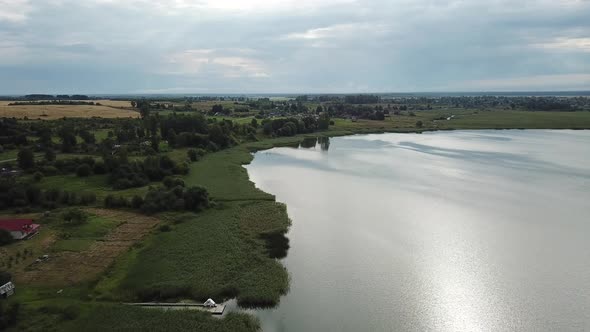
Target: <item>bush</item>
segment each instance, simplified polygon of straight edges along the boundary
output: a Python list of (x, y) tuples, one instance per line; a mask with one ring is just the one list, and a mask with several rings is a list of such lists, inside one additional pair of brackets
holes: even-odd
[(38, 171), (39, 172), (35, 172), (33, 176), (33, 180), (36, 182), (40, 182), (44, 176), (43, 173), (42, 173)]
[(44, 166), (40, 168), (42, 169), (41, 170), (44, 175), (50, 176), (59, 174), (59, 171), (56, 167), (52, 166)]
[(159, 227), (159, 230), (162, 232), (168, 232), (172, 230), (173, 229), (169, 226), (171, 225), (164, 224)]
[(105, 174), (107, 171), (105, 163), (101, 161), (99, 161), (94, 164), (93, 171), (96, 174)]
[(170, 189), (178, 186), (182, 187), (186, 186), (185, 185), (184, 181), (180, 178), (170, 177), (165, 177), (163, 183), (166, 188)]
[(142, 212), (149, 214), (164, 211), (174, 210), (179, 211), (185, 210), (190, 211), (199, 211), (209, 206), (210, 203), (208, 194), (205, 188), (199, 187), (191, 187), (186, 189), (180, 185), (171, 188), (163, 187), (150, 188), (143, 201), (143, 205), (140, 208)]
[(105, 207), (110, 208), (124, 208), (130, 206), (129, 202), (125, 197), (119, 196), (115, 196), (110, 194), (105, 197), (104, 203)]
[(77, 167), (76, 172), (77, 176), (82, 177), (86, 177), (90, 175), (91, 173), (91, 169), (89, 165), (85, 163)]
[(73, 226), (76, 225), (80, 225), (86, 223), (88, 219), (88, 214), (85, 212), (77, 208), (67, 209), (62, 215), (63, 220), (64, 219), (65, 224)]
[(194, 162), (199, 160), (199, 156), (196, 150), (194, 149), (190, 149), (187, 151), (187, 155), (190, 160)]
[(33, 167), (35, 163), (34, 156), (33, 152), (29, 149), (25, 148), (19, 151), (17, 157), (18, 164), (21, 169), (26, 170), (27, 170)]
[(135, 209), (140, 209), (144, 202), (143, 198), (137, 195), (134, 195), (131, 201), (131, 207)]
[(417, 121), (416, 123), (416, 127), (418, 128), (422, 128), (423, 126), (423, 122), (421, 121)]
[(87, 193), (83, 193), (80, 198), (80, 204), (84, 205), (88, 205), (93, 203), (96, 202), (96, 196), (94, 193), (90, 192), (85, 192)]
[(12, 236), (9, 231), (3, 230), (5, 229), (0, 229), (0, 246), (11, 244), (14, 240)]

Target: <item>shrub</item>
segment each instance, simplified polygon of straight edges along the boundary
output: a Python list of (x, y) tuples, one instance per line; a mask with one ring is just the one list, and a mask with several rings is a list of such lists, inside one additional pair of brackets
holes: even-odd
[(18, 164), (21, 169), (25, 170), (29, 169), (33, 167), (35, 163), (34, 156), (33, 152), (29, 149), (24, 148), (19, 151), (17, 157)]
[(87, 193), (83, 193), (80, 198), (80, 204), (84, 205), (88, 205), (93, 203), (96, 202), (96, 196), (94, 193), (90, 192), (85, 192)]
[(90, 175), (91, 173), (91, 169), (89, 165), (85, 163), (77, 167), (76, 172), (77, 176), (82, 177), (86, 177)]
[(14, 240), (11, 234), (7, 231), (3, 229), (0, 229), (0, 246), (3, 246), (12, 243)]
[(185, 185), (184, 181), (180, 178), (170, 177), (165, 177), (163, 183), (166, 188), (170, 189), (171, 188), (178, 187), (176, 186), (184, 187)]
[(41, 169), (42, 173), (48, 176), (50, 176), (59, 174), (59, 170), (56, 167), (52, 166), (42, 166)]
[(172, 230), (173, 229), (169, 226), (171, 225), (164, 224), (159, 227), (159, 230), (162, 232), (168, 232)]
[(140, 209), (144, 202), (143, 198), (137, 195), (134, 195), (131, 201), (131, 207), (135, 209)]
[(418, 128), (422, 128), (423, 126), (423, 122), (419, 120), (419, 121), (416, 122), (416, 127)]
[(76, 208), (66, 210), (62, 215), (63, 220), (64, 219), (65, 224), (73, 226), (76, 225), (80, 225), (86, 223), (88, 219), (88, 214), (80, 209)]
[(115, 196), (110, 194), (105, 197), (104, 203), (105, 207), (110, 208), (124, 208), (130, 206), (129, 202), (125, 197), (121, 196)]
[(39, 172), (35, 172), (33, 176), (33, 180), (36, 182), (40, 182), (44, 176), (43, 173), (42, 173), (38, 171)]
[(187, 155), (190, 160), (194, 162), (194, 161), (198, 161), (199, 157), (199, 156), (196, 150), (194, 149), (190, 149), (187, 151)]
[(105, 174), (107, 171), (105, 163), (101, 161), (96, 161), (93, 168), (93, 172), (96, 174)]
[(206, 189), (199, 187), (191, 187), (186, 189), (181, 186), (176, 186), (172, 188), (158, 187), (154, 188), (150, 188), (144, 199), (141, 211), (148, 214), (164, 211), (175, 210), (179, 211), (183, 210), (194, 211), (199, 211), (209, 206), (209, 197)]

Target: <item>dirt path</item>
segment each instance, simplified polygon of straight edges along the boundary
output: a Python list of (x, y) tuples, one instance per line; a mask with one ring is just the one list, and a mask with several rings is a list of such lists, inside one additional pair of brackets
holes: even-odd
[(88, 250), (81, 252), (62, 252), (53, 254), (48, 261), (32, 265), (21, 274), (15, 276), (17, 282), (30, 285), (39, 285), (59, 287), (72, 285), (82, 282), (94, 280), (107, 268), (111, 265), (118, 256), (126, 251), (134, 244), (138, 242), (151, 231), (154, 226), (158, 224), (158, 219), (135, 213), (95, 208), (86, 210), (93, 214), (110, 219), (125, 222), (114, 229), (101, 240), (96, 241)]

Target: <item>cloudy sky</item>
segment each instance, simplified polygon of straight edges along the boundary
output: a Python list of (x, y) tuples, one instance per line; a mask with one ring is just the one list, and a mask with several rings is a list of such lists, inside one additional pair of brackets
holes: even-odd
[(291, 0), (0, 0), (0, 94), (48, 93), (276, 93), (460, 91), (590, 90), (590, 0)]

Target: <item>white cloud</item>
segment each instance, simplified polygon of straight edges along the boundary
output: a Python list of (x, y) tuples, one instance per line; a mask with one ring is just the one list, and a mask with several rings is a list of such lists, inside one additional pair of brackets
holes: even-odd
[(269, 77), (268, 70), (262, 61), (254, 58), (241, 55), (244, 53), (253, 53), (248, 49), (229, 49), (225, 50), (207, 49), (198, 49), (194, 50), (187, 50), (169, 55), (165, 61), (168, 65), (163, 73), (179, 75), (194, 75), (214, 71), (218, 74), (220, 73), (226, 78), (251, 77), (258, 78)]
[(577, 38), (559, 37), (546, 42), (533, 44), (534, 47), (550, 50), (563, 52), (578, 51), (586, 52), (590, 52), (590, 38)]
[(0, 0), (0, 22), (5, 21), (16, 23), (22, 22), (26, 20), (29, 13), (32, 9), (32, 5), (29, 0)]
[(388, 26), (384, 24), (368, 23), (351, 23), (349, 24), (338, 24), (330, 26), (318, 28), (310, 29), (303, 32), (296, 32), (287, 34), (282, 36), (281, 39), (292, 40), (316, 40), (340, 38), (342, 39), (349, 38), (353, 36), (358, 37), (362, 36), (369, 38), (377, 34), (382, 34), (388, 31)]

